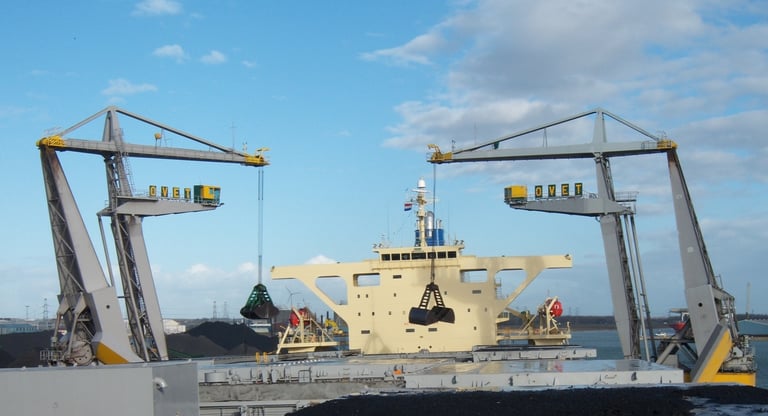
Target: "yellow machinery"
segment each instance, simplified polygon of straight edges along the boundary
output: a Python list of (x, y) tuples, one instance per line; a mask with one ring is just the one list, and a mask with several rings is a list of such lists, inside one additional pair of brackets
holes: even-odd
[(507, 204), (523, 204), (527, 201), (528, 195), (527, 186), (523, 185), (512, 185), (505, 188), (504, 193), (504, 199)]

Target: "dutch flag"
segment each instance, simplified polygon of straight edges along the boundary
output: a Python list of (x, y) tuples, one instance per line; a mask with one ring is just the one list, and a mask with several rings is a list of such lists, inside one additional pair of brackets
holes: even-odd
[(404, 211), (409, 211), (411, 210), (413, 205), (412, 202), (405, 202), (404, 205)]

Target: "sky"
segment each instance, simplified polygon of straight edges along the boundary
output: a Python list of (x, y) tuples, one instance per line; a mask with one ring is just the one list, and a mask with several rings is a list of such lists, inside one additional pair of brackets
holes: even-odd
[[(593, 160), (429, 164), (427, 144), (459, 149), (600, 107), (678, 144), (678, 153), (715, 272), (736, 300), (737, 312), (768, 313), (768, 283), (762, 268), (768, 237), (768, 145), (768, 4), (764, 1), (648, 1), (644, 2), (463, 0), (447, 1), (266, 1), (100, 0), (94, 1), (45, 1), (5, 8), (0, 20), (2, 64), (0, 68), (0, 169), (6, 191), (0, 247), (0, 317), (36, 319), (55, 316), (59, 286), (36, 140), (77, 123), (111, 105), (223, 145), (252, 152), (266, 146), (269, 166), (264, 167), (262, 246), (259, 242), (258, 168), (211, 163), (177, 162), (131, 158), (129, 164), (135, 191), (144, 192), (151, 184), (186, 187), (202, 183), (221, 186), (223, 206), (214, 211), (144, 219), (144, 233), (164, 318), (235, 317), (260, 275), (278, 306), (307, 306), (321, 313), (328, 309), (298, 282), (271, 281), (271, 266), (323, 262), (350, 262), (373, 258), (372, 244), (411, 245), (415, 216), (402, 208), (420, 177), (437, 193), (436, 215), (443, 220), (449, 238), (465, 240), (465, 253), (481, 256), (571, 254), (573, 268), (545, 271), (512, 306), (533, 309), (548, 295), (557, 295), (570, 315), (610, 315), (612, 308), (600, 227), (593, 218), (512, 210), (503, 201), (504, 186), (583, 182), (586, 192), (596, 192)], [(641, 262), (652, 316), (666, 316), (670, 308), (686, 306), (667, 167), (663, 154), (611, 159), (616, 192), (637, 192), (636, 220)], [(103, 253), (96, 213), (104, 207), (107, 193), (103, 162), (95, 155), (64, 152), (58, 154), (98, 253)], [(587, 118), (527, 139), (535, 145), (590, 142), (593, 121)], [(127, 143), (155, 144), (154, 129), (123, 117), (121, 123)], [(101, 140), (103, 118), (72, 132), (67, 138)], [(635, 133), (609, 121), (607, 141), (639, 140)], [(184, 147), (190, 144), (168, 133), (159, 145)]]

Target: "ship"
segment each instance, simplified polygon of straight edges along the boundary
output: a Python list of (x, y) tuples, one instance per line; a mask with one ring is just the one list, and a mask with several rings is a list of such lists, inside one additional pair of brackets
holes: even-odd
[[(479, 346), (496, 345), (503, 341), (523, 340), (532, 345), (565, 345), (570, 337), (569, 332), (555, 325), (552, 314), (560, 305), (559, 301), (544, 308), (546, 325), (532, 326), (527, 318), (521, 331), (511, 331), (498, 325), (508, 321), (511, 315), (524, 317), (533, 315), (511, 309), (511, 304), (546, 269), (572, 268), (572, 257), (567, 254), (528, 256), (507, 256), (481, 257), (465, 254), (463, 240), (446, 241), (442, 223), (428, 207), (434, 204), (434, 198), (430, 197), (425, 180), (421, 177), (405, 206), (406, 210), (415, 206), (416, 221), (414, 245), (392, 247), (377, 243), (373, 248), (374, 258), (356, 262), (275, 266), (271, 270), (272, 280), (296, 279), (321, 300), (348, 326), (348, 348), (366, 354), (383, 354), (469, 351)], [(511, 293), (502, 294), (502, 278), (505, 271), (523, 271), (524, 278)], [(341, 279), (346, 287), (346, 296), (332, 295), (323, 290), (322, 279)]]

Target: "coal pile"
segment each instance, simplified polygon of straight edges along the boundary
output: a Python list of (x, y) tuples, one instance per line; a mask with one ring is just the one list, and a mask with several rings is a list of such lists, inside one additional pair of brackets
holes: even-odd
[(390, 416), (394, 414), (427, 416), (434, 415), (446, 416), (543, 415), (570, 416), (648, 416), (655, 415), (682, 416), (708, 414), (748, 415), (768, 413), (768, 390), (753, 387), (729, 385), (698, 385), (692, 386), (577, 388), (498, 392), (486, 392), (478, 391), (351, 396), (324, 402), (290, 414), (295, 416), (357, 415), (362, 416)]
[(51, 340), (53, 334), (52, 330), (38, 332), (6, 334), (0, 336), (0, 368), (10, 368), (33, 367), (41, 365), (40, 356), (40, 351), (50, 348)]
[[(243, 324), (233, 324), (218, 322), (205, 322), (182, 334), (172, 334), (166, 336), (170, 359), (250, 355), (265, 352), (272, 352), (276, 350), (278, 342), (277, 338), (257, 334), (247, 326)], [(0, 368), (10, 368), (33, 367), (47, 364), (40, 361), (40, 351), (49, 348), (54, 331), (42, 331), (31, 333), (23, 333), (0, 335)]]
[(278, 342), (277, 337), (270, 337), (255, 333), (252, 329), (243, 324), (234, 325), (223, 322), (214, 321), (202, 323), (183, 334), (175, 334), (167, 336), (169, 354), (176, 354), (175, 358), (188, 358), (249, 355), (264, 352), (272, 352), (276, 350)]

